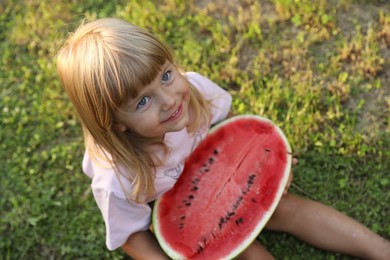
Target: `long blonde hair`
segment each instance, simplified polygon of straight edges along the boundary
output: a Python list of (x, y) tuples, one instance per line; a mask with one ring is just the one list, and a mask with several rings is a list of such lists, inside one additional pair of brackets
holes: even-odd
[[(146, 150), (149, 144), (160, 144), (167, 153), (167, 148), (160, 140), (147, 139), (130, 131), (122, 132), (115, 130), (115, 114), (123, 104), (131, 98), (135, 98), (141, 89), (153, 81), (167, 60), (174, 65), (173, 57), (168, 47), (147, 31), (125, 21), (113, 18), (106, 18), (83, 24), (69, 37), (57, 56), (57, 69), (62, 84), (79, 115), (83, 129), (85, 144), (90, 155), (97, 161), (103, 158), (111, 164), (115, 171), (128, 179), (132, 184), (132, 191), (125, 195), (139, 202), (152, 198), (155, 192), (154, 185), (155, 169), (161, 162)], [(190, 133), (210, 122), (210, 104), (190, 83), (190, 107), (193, 117), (188, 129)]]

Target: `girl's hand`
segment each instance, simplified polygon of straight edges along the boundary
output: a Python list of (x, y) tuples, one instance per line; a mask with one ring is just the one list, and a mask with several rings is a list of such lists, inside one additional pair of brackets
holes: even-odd
[[(286, 195), (293, 179), (293, 175), (292, 170), (291, 170), (288, 181), (285, 188), (283, 195)], [(293, 166), (297, 164), (298, 163), (298, 159), (294, 158), (293, 157), (292, 164)]]

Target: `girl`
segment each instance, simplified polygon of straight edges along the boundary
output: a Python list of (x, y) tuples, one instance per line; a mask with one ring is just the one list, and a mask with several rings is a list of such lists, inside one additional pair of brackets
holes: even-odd
[[(183, 170), (184, 161), (206, 134), (209, 126), (223, 120), (228, 114), (231, 103), (231, 96), (216, 84), (196, 73), (181, 73), (168, 48), (150, 33), (124, 21), (116, 19), (103, 19), (84, 24), (71, 36), (58, 54), (57, 65), (61, 81), (81, 120), (86, 148), (83, 164), (83, 171), (93, 180), (91, 185), (94, 197), (105, 221), (106, 231), (106, 246), (111, 250), (121, 247), (134, 259), (167, 259), (149, 228), (150, 224), (151, 208), (148, 204), (172, 187)], [(273, 230), (288, 232), (320, 248), (371, 259), (390, 259), (390, 243), (353, 220), (333, 209), (319, 203), (302, 198), (286, 192), (266, 228)], [(240, 259), (272, 259), (272, 255), (265, 250), (258, 241), (254, 241), (251, 246), (240, 255)]]

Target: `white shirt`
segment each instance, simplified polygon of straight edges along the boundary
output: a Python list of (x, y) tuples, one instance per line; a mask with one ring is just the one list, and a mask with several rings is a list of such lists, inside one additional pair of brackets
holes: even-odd
[[(148, 229), (151, 223), (151, 208), (147, 203), (139, 204), (126, 198), (125, 193), (114, 170), (109, 166), (98, 165), (93, 162), (87, 152), (85, 152), (83, 163), (83, 170), (92, 180), (91, 188), (95, 199), (104, 219), (106, 230), (106, 245), (109, 250), (114, 250), (123, 245), (131, 234)], [(194, 135), (189, 135), (186, 128), (178, 132), (172, 132), (165, 134), (164, 142), (170, 149), (170, 153), (162, 166), (157, 168), (155, 181), (156, 199), (163, 194), (163, 193), (172, 188), (183, 170), (185, 160), (193, 150), (197, 146), (207, 133), (208, 128), (198, 130)], [(232, 98), (230, 94), (208, 79), (195, 72), (187, 72), (186, 75), (190, 83), (200, 91), (212, 104), (212, 117), (211, 124), (214, 124), (226, 118), (230, 109)], [(124, 189), (128, 192), (131, 188), (131, 184), (124, 177), (120, 177)]]

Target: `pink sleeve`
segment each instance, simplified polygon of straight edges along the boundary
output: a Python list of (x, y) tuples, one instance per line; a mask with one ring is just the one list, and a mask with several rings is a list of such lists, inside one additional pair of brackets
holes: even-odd
[[(124, 244), (127, 240), (129, 236), (136, 232), (149, 229), (151, 222), (151, 207), (145, 203), (139, 204), (127, 199), (113, 169), (109, 167), (101, 167), (92, 162), (87, 151), (84, 156), (83, 165), (83, 170), (88, 176), (92, 178), (92, 182), (91, 186), (94, 198), (105, 222), (106, 236), (106, 245), (109, 250), (115, 250)], [(128, 183), (124, 178), (122, 178), (123, 183), (127, 188)]]
[(105, 190), (94, 189), (93, 194), (105, 221), (106, 233), (106, 245), (109, 250), (115, 250), (125, 243), (130, 235), (136, 232), (148, 230), (151, 223), (151, 208), (146, 204), (138, 204), (119, 197), (114, 193), (105, 194)]
[(230, 110), (231, 105), (232, 101), (232, 96), (226, 91), (212, 81), (195, 72), (187, 72), (186, 75), (190, 83), (200, 91), (204, 95), (207, 100), (211, 101), (212, 105), (212, 117), (211, 124), (214, 124), (226, 118)]

